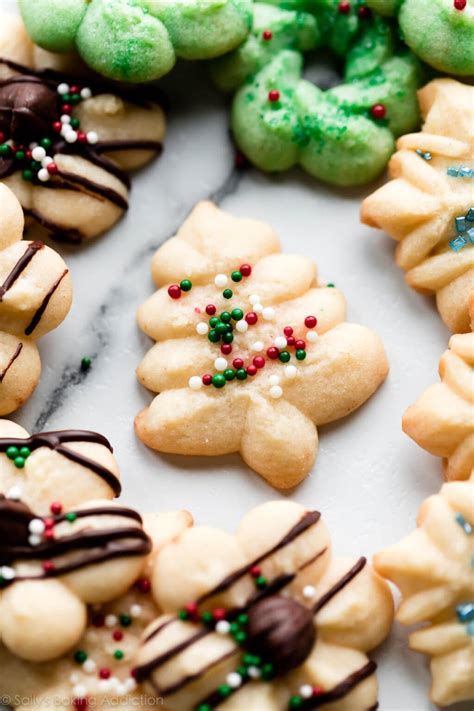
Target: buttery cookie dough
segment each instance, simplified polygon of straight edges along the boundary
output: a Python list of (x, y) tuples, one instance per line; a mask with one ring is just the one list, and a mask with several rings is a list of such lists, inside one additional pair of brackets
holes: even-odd
[(366, 327), (345, 322), (345, 302), (340, 290), (318, 283), (314, 262), (302, 256), (281, 254), (278, 239), (268, 224), (234, 217), (206, 202), (198, 204), (177, 234), (157, 251), (152, 264), (153, 277), (159, 289), (138, 311), (139, 327), (156, 342), (138, 368), (139, 381), (159, 395), (136, 419), (137, 434), (145, 444), (160, 451), (188, 455), (214, 456), (239, 451), (247, 464), (271, 484), (284, 490), (298, 483), (310, 472), (316, 457), (318, 437), (316, 426), (339, 419), (361, 406), (383, 382), (389, 368), (380, 338)]
[(474, 699), (474, 677), (472, 673), (474, 666), (474, 569), (472, 565), (474, 550), (473, 528), (474, 524), (474, 479), (445, 484), (439, 494), (425, 500), (419, 512), (417, 522), (418, 528), (398, 543), (377, 554), (374, 561), (375, 569), (382, 575), (393, 581), (401, 590), (402, 602), (396, 618), (405, 625), (416, 625), (420, 628), (410, 634), (409, 640), (411, 649), (428, 655), (431, 659), (432, 686), (430, 695), (432, 702), (442, 707), (463, 700)]
[[(64, 655), (53, 660), (39, 663), (25, 660), (15, 655), (0, 641), (0, 667), (2, 671), (2, 699), (17, 709), (45, 708), (84, 711), (88, 708), (114, 706), (126, 709), (133, 709), (144, 705), (144, 691), (134, 677), (135, 656), (143, 630), (159, 613), (150, 591), (151, 587), (150, 578), (153, 559), (159, 549), (193, 522), (191, 516), (183, 511), (143, 515), (143, 527), (154, 547), (144, 559), (136, 579), (131, 587), (110, 602), (89, 604), (83, 634)], [(103, 581), (105, 571), (98, 564), (89, 569)]]
[(24, 220), (20, 204), (12, 192), (0, 182), (0, 400), (0, 416), (14, 411), (30, 397), (39, 380), (41, 368), (40, 358), (35, 340), (58, 326), (64, 320), (71, 306), (72, 296), (71, 278), (66, 264), (57, 253), (39, 241), (22, 240)]
[(435, 79), (418, 92), (424, 124), (422, 132), (402, 136), (397, 143), (398, 151), (389, 162), (389, 173), (393, 179), (363, 201), (361, 219), (365, 224), (382, 229), (398, 242), (396, 258), (398, 265), (407, 272), (406, 279), (409, 285), (422, 293), (436, 293), (437, 307), (444, 322), (453, 333), (469, 332), (469, 297), (474, 288), (474, 131), (474, 88), (451, 79)]
[(15, 192), (29, 220), (39, 224), (56, 239), (76, 243), (90, 239), (106, 231), (121, 217), (128, 206), (130, 179), (126, 172), (142, 166), (161, 152), (166, 122), (157, 89), (122, 88), (90, 76), (77, 76), (71, 57), (66, 57), (63, 68), (57, 59), (50, 61), (50, 55), (37, 50), (28, 37), (19, 18), (3, 13), (0, 19), (0, 105), (2, 109), (0, 121), (0, 179)]
[(166, 709), (181, 711), (222, 709), (235, 711), (245, 709), (280, 711), (287, 709), (337, 709), (341, 711), (366, 711), (377, 707), (376, 665), (366, 655), (386, 637), (392, 623), (393, 603), (388, 586), (372, 569), (365, 559), (333, 557), (329, 533), (319, 513), (289, 501), (267, 502), (248, 512), (241, 522), (236, 536), (205, 526), (186, 529), (157, 553), (151, 579), (153, 596), (163, 613), (145, 632), (137, 657), (136, 677), (152, 700), (163, 697)]

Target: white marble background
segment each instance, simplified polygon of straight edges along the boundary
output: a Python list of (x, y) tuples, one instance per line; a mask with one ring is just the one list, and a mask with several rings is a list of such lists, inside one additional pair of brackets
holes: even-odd
[[(377, 329), (385, 344), (391, 366), (390, 378), (366, 405), (344, 421), (320, 429), (320, 446), (316, 469), (291, 496), (306, 506), (321, 509), (332, 532), (335, 552), (357, 556), (371, 553), (407, 534), (414, 526), (417, 509), (424, 498), (438, 490), (442, 481), (440, 461), (422, 451), (401, 432), (401, 414), (437, 377), (437, 364), (449, 338), (431, 300), (410, 291), (393, 261), (394, 244), (388, 237), (359, 225), (358, 212), (361, 199), (370, 190), (336, 191), (314, 182), (298, 171), (273, 178), (250, 169), (241, 174), (234, 171), (225, 100), (211, 89), (203, 66), (178, 67), (163, 83), (173, 103), (163, 157), (135, 177), (130, 209), (125, 218), (108, 234), (78, 249), (61, 248), (75, 280), (72, 312), (62, 326), (39, 343), (44, 367), (41, 383), (30, 402), (12, 418), (31, 431), (66, 428), (87, 428), (104, 433), (111, 441), (122, 470), (124, 503), (147, 510), (188, 508), (198, 521), (232, 530), (246, 510), (266, 500), (282, 496), (249, 471), (237, 455), (214, 459), (161, 456), (147, 449), (133, 434), (133, 416), (153, 398), (136, 380), (134, 371), (151, 342), (139, 332), (135, 320), (136, 307), (153, 292), (149, 261), (156, 248), (176, 231), (197, 200), (211, 198), (233, 214), (267, 220), (278, 230), (284, 250), (305, 253), (317, 262), (321, 278), (335, 283), (347, 295), (349, 319)], [(434, 708), (428, 701), (429, 672), (424, 657), (406, 651), (406, 631), (396, 624), (391, 637), (378, 653), (381, 711), (427, 711)], [(79, 370), (83, 355), (92, 356), (94, 365), (86, 375)], [(467, 711), (468, 704), (458, 706), (458, 711)]]

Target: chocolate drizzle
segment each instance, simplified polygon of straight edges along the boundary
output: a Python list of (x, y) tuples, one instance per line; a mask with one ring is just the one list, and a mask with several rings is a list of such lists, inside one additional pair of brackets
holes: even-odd
[[(0, 82), (0, 130), (9, 138), (27, 143), (37, 137), (51, 134), (51, 124), (59, 117), (61, 101), (56, 89), (60, 82), (70, 83), (70, 77), (54, 70), (36, 70), (0, 57), (0, 62), (17, 74)], [(75, 143), (70, 145), (60, 135), (52, 134), (52, 155), (64, 154), (82, 157), (118, 179), (127, 189), (131, 184), (126, 172), (104, 154), (118, 151), (149, 150), (159, 153), (162, 149), (161, 142), (149, 140), (121, 139), (105, 141), (94, 144)], [(45, 183), (34, 177), (32, 183), (35, 187), (84, 191), (97, 199), (107, 200), (123, 210), (128, 209), (128, 200), (116, 190), (91, 180), (82, 175), (68, 171), (59, 171)], [(153, 88), (143, 87), (131, 89), (108, 82), (87, 79), (87, 83), (96, 94), (111, 93), (139, 106), (148, 107), (154, 103), (163, 105), (163, 94)], [(24, 208), (24, 212), (52, 233), (53, 238), (74, 243), (80, 242), (84, 237), (79, 230), (66, 228), (44, 216), (35, 209)], [(20, 168), (11, 157), (0, 157), (0, 179), (8, 177)]]
[(313, 614), (317, 614), (331, 599), (347, 585), (363, 570), (367, 563), (367, 559), (365, 557), (361, 557), (353, 567), (332, 587), (318, 600), (312, 608)]
[(27, 267), (30, 262), (38, 251), (44, 247), (43, 242), (36, 241), (28, 244), (24, 253), (14, 266), (6, 278), (2, 285), (0, 285), (0, 304), (2, 301), (4, 296), (13, 285)]
[(61, 283), (64, 278), (68, 273), (69, 269), (65, 269), (63, 272), (53, 284), (48, 291), (42, 301), (40, 305), (34, 314), (29, 325), (25, 329), (24, 333), (28, 336), (31, 335), (39, 323), (52, 297)]
[(24, 344), (20, 342), (14, 352), (6, 366), (0, 373), (0, 384), (2, 383), (5, 377), (9, 370), (12, 366), (15, 361), (19, 356), (21, 352)]
[[(13, 578), (1, 581), (3, 587), (13, 584), (15, 581), (40, 579), (48, 577), (56, 577), (96, 564), (122, 557), (147, 555), (151, 550), (151, 541), (141, 527), (142, 519), (134, 510), (122, 507), (105, 507), (85, 509), (75, 512), (76, 519), (98, 516), (115, 516), (136, 521), (140, 526), (125, 526), (114, 528), (85, 528), (75, 534), (62, 536), (51, 540), (45, 540), (37, 545), (32, 545), (29, 541), (29, 525), (35, 516), (26, 505), (20, 502), (14, 502), (0, 495), (0, 565), (10, 565), (18, 561), (49, 561), (69, 554), (73, 555), (71, 560), (48, 566), (47, 570), (41, 569), (40, 574), (17, 575)], [(54, 524), (59, 524), (67, 519), (67, 514), (53, 517)], [(79, 552), (84, 552), (83, 556), (75, 556)]]
[(375, 673), (377, 666), (375, 662), (371, 660), (368, 663), (350, 675), (330, 690), (316, 697), (312, 697), (308, 699), (304, 699), (299, 708), (303, 711), (307, 711), (318, 708), (326, 704), (339, 700), (349, 694), (357, 685)]
[(46, 447), (57, 452), (66, 458), (92, 471), (109, 485), (117, 497), (121, 491), (121, 485), (115, 474), (100, 464), (80, 453), (65, 447), (63, 443), (78, 442), (89, 442), (103, 445), (113, 452), (113, 448), (108, 440), (100, 434), (84, 430), (62, 430), (35, 434), (28, 438), (0, 438), (0, 452), (5, 452), (11, 446), (21, 447), (26, 446), (32, 451), (41, 447)]

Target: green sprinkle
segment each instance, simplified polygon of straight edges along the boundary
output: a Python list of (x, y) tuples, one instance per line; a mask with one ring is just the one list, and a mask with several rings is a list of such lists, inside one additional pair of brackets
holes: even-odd
[(90, 369), (92, 362), (91, 358), (87, 356), (86, 356), (81, 359), (81, 369), (82, 371), (86, 371)]
[(74, 661), (77, 663), (82, 665), (87, 659), (88, 657), (87, 653), (83, 650), (77, 650), (74, 654)]
[(260, 576), (255, 579), (255, 583), (257, 587), (257, 588), (262, 589), (266, 587), (267, 585), (267, 580), (264, 576)]
[(15, 154), (15, 159), (19, 161), (23, 161), (25, 158), (25, 152), (20, 150), (17, 150)]
[(223, 342), (228, 344), (232, 343), (234, 339), (234, 335), (230, 332), (228, 332), (223, 335)]
[(220, 339), (220, 335), (219, 334), (215, 329), (211, 329), (208, 334), (208, 340), (213, 343), (217, 343)]
[(19, 454), (19, 450), (16, 446), (11, 446), (6, 449), (6, 455), (9, 459), (14, 460)]
[(333, 283), (328, 283), (327, 286), (329, 288), (334, 288), (335, 286), (335, 284)]
[(217, 374), (212, 377), (212, 385), (218, 389), (219, 389), (225, 386), (226, 382), (225, 376), (221, 374)]
[(225, 684), (218, 687), (218, 692), (221, 696), (225, 698), (230, 696), (231, 695), (233, 690), (231, 689), (233, 688), (228, 685)]
[(305, 350), (301, 349), (297, 349), (295, 354), (297, 359), (301, 361), (305, 359), (307, 354)]
[(248, 675), (247, 668), (244, 666), (239, 666), (236, 671), (237, 671), (242, 678), (246, 678)]
[(189, 279), (185, 279), (180, 282), (180, 287), (182, 291), (187, 292), (191, 290), (192, 288), (192, 283)]
[(240, 644), (242, 644), (247, 638), (247, 634), (244, 632), (240, 630), (234, 635), (233, 635), (236, 642)]
[(232, 319), (236, 321), (238, 321), (242, 319), (244, 315), (244, 314), (243, 310), (239, 308), (236, 308), (232, 310), (231, 315)]
[(214, 316), (209, 320), (209, 324), (211, 328), (215, 328), (220, 321), (220, 320), (218, 317)]
[(42, 167), (40, 162), (33, 160), (30, 165), (32, 170), (37, 172)]
[(20, 456), (24, 458), (25, 459), (29, 457), (31, 453), (30, 449), (27, 447), (22, 447), (19, 452)]
[(24, 467), (25, 463), (25, 458), (18, 456), (13, 461), (14, 464), (16, 468), (22, 469)]
[(118, 649), (116, 650), (115, 650), (113, 655), (115, 659), (120, 660), (122, 660), (124, 657), (124, 653), (122, 650)]
[(215, 330), (218, 334), (222, 335), (227, 332), (227, 324), (226, 324), (222, 322), (218, 323), (215, 329)]
[(186, 610), (180, 610), (178, 614), (179, 618), (182, 620), (187, 620), (189, 616)]
[(280, 361), (284, 363), (287, 363), (290, 359), (291, 357), (289, 352), (287, 351), (281, 351), (278, 356)]
[(274, 675), (274, 669), (272, 664), (271, 663), (267, 663), (263, 665), (262, 670), (262, 677), (264, 680), (268, 680), (272, 678)]
[(72, 94), (70, 97), (70, 103), (74, 104), (78, 104), (81, 100), (81, 98), (80, 94)]
[(241, 624), (244, 625), (248, 624), (249, 618), (247, 614), (241, 614), (237, 617), (237, 621)]
[(73, 523), (77, 518), (77, 514), (74, 512), (70, 512), (65, 515), (65, 519), (71, 523)]
[(236, 374), (234, 370), (232, 369), (226, 369), (223, 374), (226, 380), (227, 381), (231, 381), (235, 378)]
[(237, 379), (242, 381), (247, 379), (247, 374), (246, 370), (242, 368), (243, 369), (238, 369), (236, 372), (236, 377)]
[(289, 708), (292, 709), (298, 708), (302, 705), (303, 701), (302, 697), (298, 696), (299, 695), (295, 695), (290, 698), (289, 703)]
[(65, 93), (61, 95), (61, 99), (66, 103), (70, 101), (70, 95), (69, 93)]
[(71, 119), (70, 124), (72, 127), (73, 128), (78, 128), (80, 124), (80, 120), (74, 117), (72, 118)]
[(209, 624), (213, 623), (214, 619), (212, 613), (208, 611), (206, 611), (201, 614), (201, 619), (204, 624)]
[(121, 626), (125, 627), (129, 627), (132, 623), (132, 619), (129, 615), (125, 614), (120, 614), (119, 619)]
[(22, 171), (22, 178), (26, 181), (32, 182), (34, 175), (33, 171), (29, 169), (26, 169)]
[(197, 707), (197, 711), (212, 711), (212, 707), (208, 704), (201, 704)]
[(45, 137), (40, 141), (40, 145), (44, 148), (46, 149), (50, 148), (52, 144), (52, 140), (49, 138)]
[(231, 277), (232, 281), (236, 282), (240, 282), (242, 279), (242, 273), (239, 271), (234, 271), (233, 273), (232, 271)]
[(239, 630), (240, 629), (238, 624), (236, 622), (232, 622), (230, 626), (230, 633), (233, 634), (237, 633)]
[(11, 152), (11, 148), (9, 144), (5, 143), (1, 144), (0, 145), (0, 156), (5, 158), (10, 156)]
[(226, 311), (225, 311), (220, 314), (220, 319), (223, 323), (227, 324), (231, 321), (231, 317), (232, 318), (230, 313)]
[(222, 293), (223, 297), (226, 299), (231, 299), (233, 295), (233, 293), (231, 289), (225, 289)]

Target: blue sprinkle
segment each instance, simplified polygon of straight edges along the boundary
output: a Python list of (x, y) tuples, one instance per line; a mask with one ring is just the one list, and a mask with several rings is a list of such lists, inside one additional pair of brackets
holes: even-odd
[(462, 248), (467, 242), (464, 237), (460, 236), (459, 236), (449, 242), (449, 245), (453, 251), (458, 252), (462, 249)]
[(467, 603), (462, 603), (456, 607), (456, 613), (459, 621), (463, 623), (468, 622), (474, 620), (474, 602), (469, 602)]
[(474, 207), (471, 207), (468, 211), (466, 215), (466, 220), (470, 222), (473, 222), (474, 220)]
[(427, 161), (428, 161), (432, 160), (432, 156), (430, 152), (428, 151), (425, 152), (419, 148), (417, 150), (416, 148), (416, 153), (422, 158)]
[(461, 166), (459, 170), (459, 175), (462, 177), (469, 177), (471, 174), (471, 169), (466, 166)]
[(470, 621), (467, 625), (467, 629), (466, 630), (468, 635), (472, 637), (474, 637), (474, 621)]
[(457, 169), (453, 167), (451, 167), (447, 169), (447, 174), (452, 177), (458, 177), (459, 173)]
[(452, 177), (470, 178), (474, 178), (474, 170), (462, 164), (459, 168), (452, 166), (447, 169), (447, 174)]
[(472, 533), (472, 528), (471, 524), (466, 521), (463, 515), (459, 512), (458, 511), (455, 515), (455, 519), (457, 523), (461, 526), (466, 534), (469, 535)]
[(467, 228), (466, 223), (466, 217), (462, 216), (460, 216), (455, 218), (455, 226), (458, 233), (460, 233), (465, 232)]
[(473, 245), (474, 243), (474, 226), (467, 231), (467, 236), (470, 240)]

